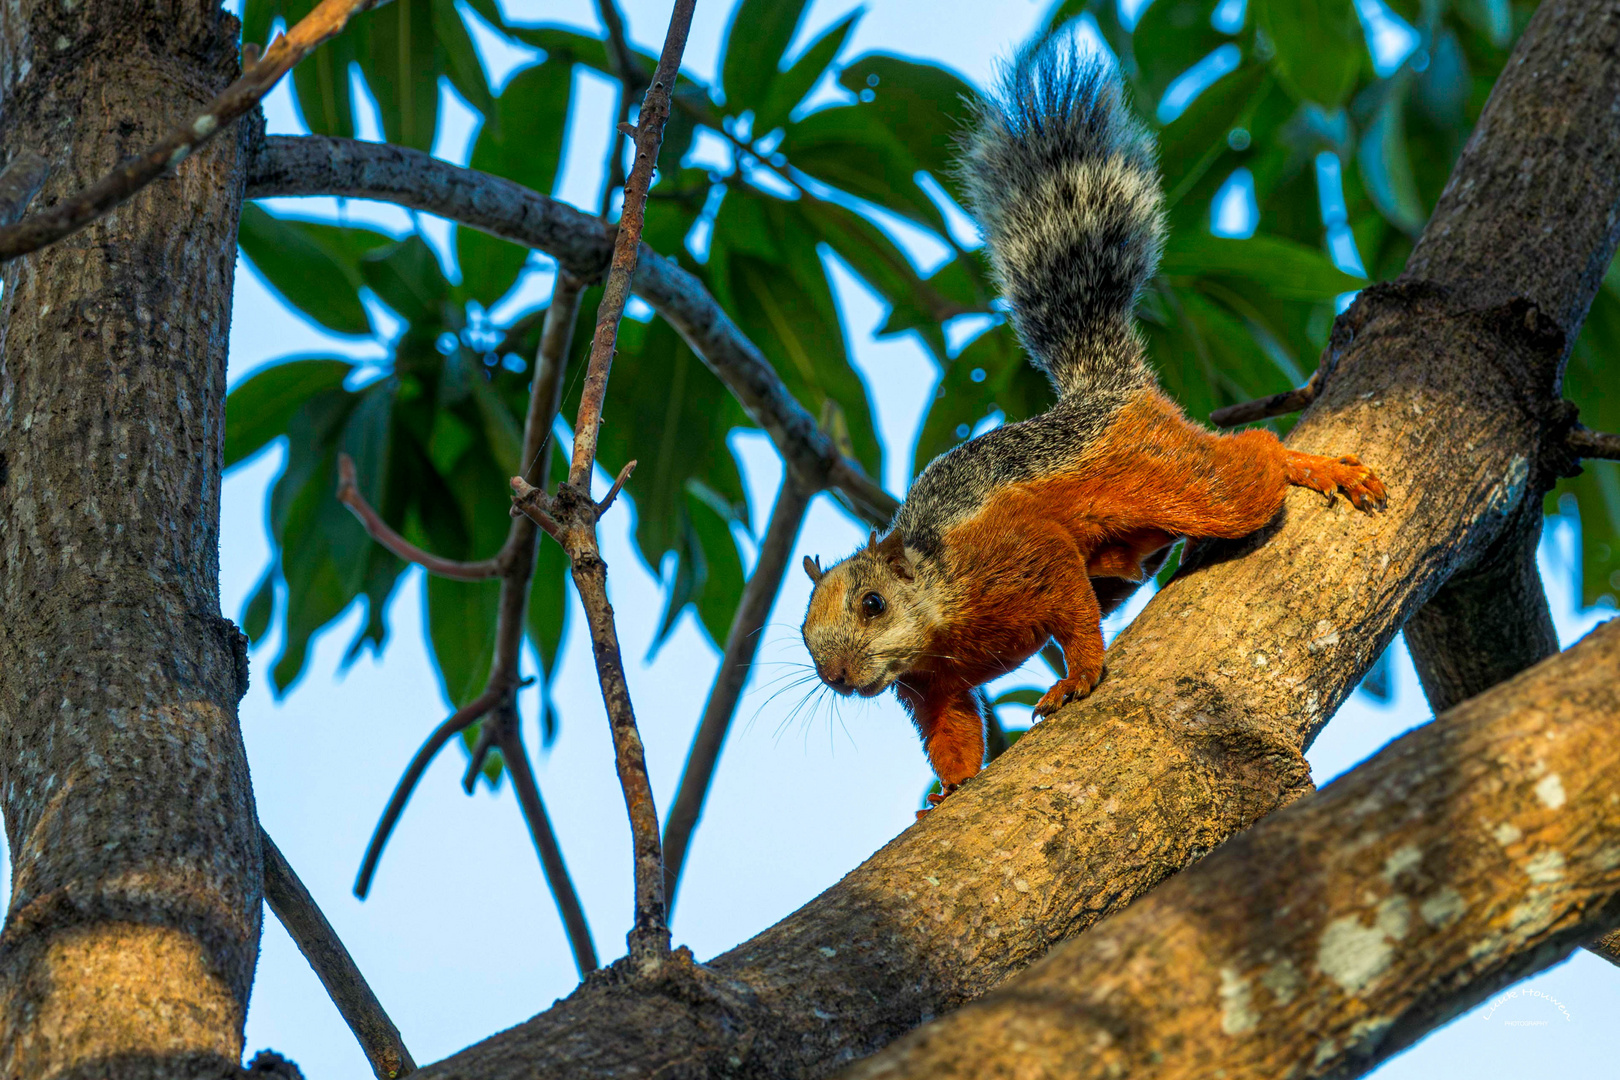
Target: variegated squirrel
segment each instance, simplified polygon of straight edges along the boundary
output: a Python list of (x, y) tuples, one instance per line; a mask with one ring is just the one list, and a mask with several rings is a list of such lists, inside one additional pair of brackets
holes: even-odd
[(804, 559), (814, 587), (801, 632), (822, 681), (841, 694), (875, 695), (892, 686), (918, 728), (945, 797), (981, 769), (986, 743), (976, 688), (1018, 666), (1052, 639), (1061, 647), (1068, 672), (1034, 706), (1037, 718), (1091, 692), (1103, 673), (1102, 609), (1091, 579), (1142, 580), (1144, 563), (1180, 538), (1237, 538), (1255, 532), (1279, 513), (1288, 484), (1344, 494), (1364, 512), (1383, 506), (1386, 488), (1355, 456), (1325, 457), (1288, 450), (1267, 430), (1218, 435), (1189, 420), (1157, 386), (1132, 311), (1162, 252), (1166, 225), (1152, 138), (1130, 112), (1117, 76), (1108, 63), (1052, 44), (1023, 53), (1007, 68), (998, 91), (976, 102), (974, 125), (962, 139), (960, 174), (1018, 337), (1059, 398), (1048, 411), (970, 439), (932, 461), (916, 479), (886, 535), (828, 569)]

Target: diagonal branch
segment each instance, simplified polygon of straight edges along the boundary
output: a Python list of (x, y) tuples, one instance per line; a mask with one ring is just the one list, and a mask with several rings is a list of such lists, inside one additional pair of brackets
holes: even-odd
[(790, 474), (785, 475), (751, 576), (744, 589), (727, 636), (721, 661), (698, 727), (664, 831), (665, 892), (672, 910), (691, 836), (699, 820), (724, 742), (759, 646), (761, 634), (780, 587), (813, 493), (802, 490)]
[(395, 1080), (416, 1071), (416, 1065), (393, 1024), (335, 931), (279, 849), (261, 826), (259, 835), (264, 861), (265, 900), (308, 961), (366, 1055), (378, 1080)]
[[(576, 966), (583, 977), (599, 964), (584, 915), (517, 729), (516, 691), (526, 683), (520, 678), (520, 659), (530, 587), (537, 551), (537, 535), (532, 520), (518, 515), (513, 521), (500, 555), (478, 564), (448, 564), (453, 576), (477, 580), (467, 571), (489, 569), (478, 577), (502, 576), (491, 672), (475, 713), (464, 709), (438, 728), (416, 755), (390, 801), (369, 846), (356, 884), (356, 893), (364, 898), (384, 844), (427, 764), (451, 738), (485, 716), (462, 783), (469, 793), (489, 751), (500, 747), (570, 944)], [(553, 442), (552, 429), (560, 404), (568, 355), (584, 285), (564, 272), (558, 274), (544, 319), (524, 427), (521, 466), (529, 477), (542, 480), (548, 471)], [(361, 498), (355, 486), (353, 465), (346, 455), (340, 458), (340, 498), (358, 514), (372, 536), (399, 555), (442, 574), (447, 562), (422, 553), (391, 531)]]
[(502, 560), (499, 556), (474, 562), (464, 562), (442, 558), (417, 547), (388, 525), (358, 490), (355, 464), (348, 454), (340, 453), (338, 458), (339, 478), (337, 498), (347, 506), (374, 540), (405, 561), (419, 565), (430, 573), (453, 580), (466, 581), (486, 580), (500, 573)]
[[(508, 180), (448, 164), (423, 153), (400, 147), (324, 137), (267, 137), (249, 166), (248, 197), (333, 195), (387, 201), (437, 215), (553, 256), (565, 271), (586, 282), (599, 280), (612, 260), (613, 229), (595, 217)], [(699, 281), (675, 262), (641, 245), (635, 260), (634, 290), (674, 327), (771, 439), (802, 485), (815, 490), (836, 486), (847, 496), (853, 509), (873, 525), (887, 524), (896, 503), (858, 464), (844, 457), (802, 404), (795, 400), (767, 359), (737, 328)]]
[(508, 688), (488, 688), (475, 700), (457, 711), (439, 725), (419, 749), (398, 782), (368, 844), (354, 887), (355, 895), (362, 899), (366, 897), (383, 850), (416, 785), (439, 750), (463, 730), (482, 718), (498, 705)]
[(513, 513), (524, 513), (550, 532), (568, 552), (575, 586), (587, 616), (602, 694), (614, 741), (616, 766), (630, 821), (634, 848), (635, 918), (629, 937), (630, 958), (640, 971), (652, 974), (669, 954), (669, 936), (656, 808), (623, 668), (612, 609), (606, 590), (606, 568), (598, 547), (595, 523), (628, 473), (628, 467), (600, 505), (591, 498), (589, 490), (605, 395), (620, 324), (636, 268), (646, 201), (696, 0), (676, 0), (665, 41), (635, 128), (636, 159), (628, 179), (610, 269), (598, 313), (591, 352), (574, 429), (574, 452), (568, 480), (552, 498), (520, 477), (511, 479), (517, 495)]
[(1400, 739), (1328, 787), (1265, 820), (1090, 933), (1058, 948), (1027, 972), (975, 1003), (916, 1032), (842, 1075), (847, 1078), (1180, 1076), (1358, 1076), (1507, 985), (1561, 961), (1577, 944), (1620, 923), (1620, 750), (1611, 721), (1620, 711), (1620, 622), (1610, 621), (1577, 646)]
[(43, 247), (75, 232), (112, 210), (161, 176), (177, 168), (189, 156), (256, 105), (290, 69), (322, 43), (339, 34), (354, 15), (388, 2), (384, 0), (324, 0), (284, 35), (278, 37), (248, 69), (189, 123), (175, 130), (141, 156), (127, 160), (84, 191), (14, 225), (0, 229), (0, 263)]
[(548, 883), (556, 901), (579, 973), (582, 978), (598, 968), (598, 960), (582, 906), (562, 857), (559, 843), (549, 820), (519, 729), (517, 711), (513, 705), (503, 705), (486, 723), (494, 744), (501, 752)]

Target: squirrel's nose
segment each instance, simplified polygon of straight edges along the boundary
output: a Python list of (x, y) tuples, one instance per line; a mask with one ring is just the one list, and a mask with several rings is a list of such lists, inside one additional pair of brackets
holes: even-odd
[(853, 691), (853, 686), (847, 679), (847, 672), (828, 666), (819, 672), (823, 681), (834, 690), (842, 694), (847, 694)]

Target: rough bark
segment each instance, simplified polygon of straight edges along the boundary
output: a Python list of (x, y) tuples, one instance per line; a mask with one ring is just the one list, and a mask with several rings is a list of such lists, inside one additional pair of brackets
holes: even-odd
[[(246, 682), (245, 639), (219, 612), (218, 526), (227, 343), (244, 156), (239, 132), (219, 139), (121, 208), (61, 243), (4, 267), (4, 346), (0, 374), (0, 770), (15, 889), (0, 944), (0, 1076), (220, 1076), (239, 1067), (244, 1014), (258, 949), (262, 874), (256, 815), (235, 709)], [(90, 5), (23, 0), (0, 9), (0, 135), (7, 156), (47, 147), (56, 159), (40, 207), (82, 189), (130, 153), (153, 143), (225, 87), (237, 70), (236, 21), (203, 0), (110, 0)]]
[(1576, 647), (1407, 735), (1346, 776), (1240, 835), (1118, 917), (1063, 947), (983, 1000), (924, 1028), (846, 1073), (848, 1077), (1204, 1077), (1216, 1075), (1292, 1078), (1359, 1075), (1505, 986), (1556, 963), (1582, 942), (1620, 922), (1620, 746), (1613, 720), (1620, 712), (1620, 622), (1610, 622)]
[[(1441, 285), (1454, 300), (1483, 310), (1512, 297), (1532, 305), (1563, 339), (1555, 371), (1555, 388), (1561, 381), (1564, 362), (1620, 240), (1620, 113), (1611, 106), (1620, 96), (1620, 13), (1613, 4), (1565, 5), (1537, 17), (1557, 24), (1536, 34), (1505, 68), (1428, 227), (1401, 277)], [(1534, 560), (1541, 529), (1541, 496), (1555, 474), (1574, 470), (1574, 451), (1550, 459), (1539, 481), (1528, 489), (1513, 525), (1480, 559), (1447, 582), (1406, 628), (1406, 640), (1430, 705), (1437, 713), (1470, 698), (1557, 652), (1557, 639)], [(1620, 942), (1613, 935), (1591, 946), (1600, 955), (1620, 964)], [(1574, 410), (1566, 406), (1565, 422), (1574, 424)]]
[[(1478, 301), (1417, 280), (1367, 289), (1343, 323), (1335, 374), (1290, 438), (1292, 447), (1316, 453), (1359, 452), (1389, 483), (1390, 510), (1373, 520), (1296, 490), (1277, 524), (1244, 542), (1207, 546), (1116, 642), (1095, 695), (1042, 723), (974, 781), (805, 908), (703, 968), (671, 965), (650, 981), (606, 972), (545, 1014), (427, 1069), (435, 1075), (822, 1075), (977, 996), (1257, 820), (1311, 789), (1303, 751), (1394, 633), (1460, 568), (1476, 564), (1547, 476), (1550, 449), (1563, 447), (1569, 418), (1557, 405), (1558, 369), (1578, 317), (1554, 299), (1569, 284), (1563, 266), (1518, 262), (1516, 273), (1551, 275)], [(1582, 70), (1587, 83), (1508, 80), (1509, 94), (1565, 94), (1593, 131), (1613, 122), (1602, 33), (1567, 42), (1557, 21), (1579, 4), (1544, 3), (1520, 50), (1567, 50), (1556, 71)], [(1613, 252), (1614, 192), (1588, 181), (1608, 166), (1615, 144), (1573, 137), (1533, 143), (1535, 154), (1586, 158), (1542, 173), (1540, 183), (1573, 182), (1575, 189), (1546, 195), (1587, 222), (1582, 260), (1598, 263)], [(1492, 176), (1498, 159), (1535, 171), (1522, 136), (1508, 130), (1476, 161)], [(1478, 220), (1519, 208), (1484, 200), (1466, 223), (1482, 235), (1511, 236), (1515, 227)], [(1619, 4), (1589, 9), (1611, 19)]]

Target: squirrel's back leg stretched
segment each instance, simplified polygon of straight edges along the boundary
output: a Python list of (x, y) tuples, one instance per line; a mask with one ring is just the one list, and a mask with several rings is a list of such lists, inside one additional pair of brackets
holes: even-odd
[(1153, 527), (1178, 536), (1205, 538), (1246, 536), (1267, 524), (1279, 511), (1288, 485), (1306, 486), (1329, 495), (1342, 491), (1356, 507), (1369, 512), (1384, 505), (1387, 490), (1377, 476), (1354, 456), (1328, 457), (1288, 450), (1268, 431), (1252, 430), (1230, 435), (1218, 435), (1190, 422), (1170, 400), (1152, 387), (1120, 411), (1118, 421), (1083, 463), (1082, 494), (1077, 507), (1094, 524), (1111, 533)]

